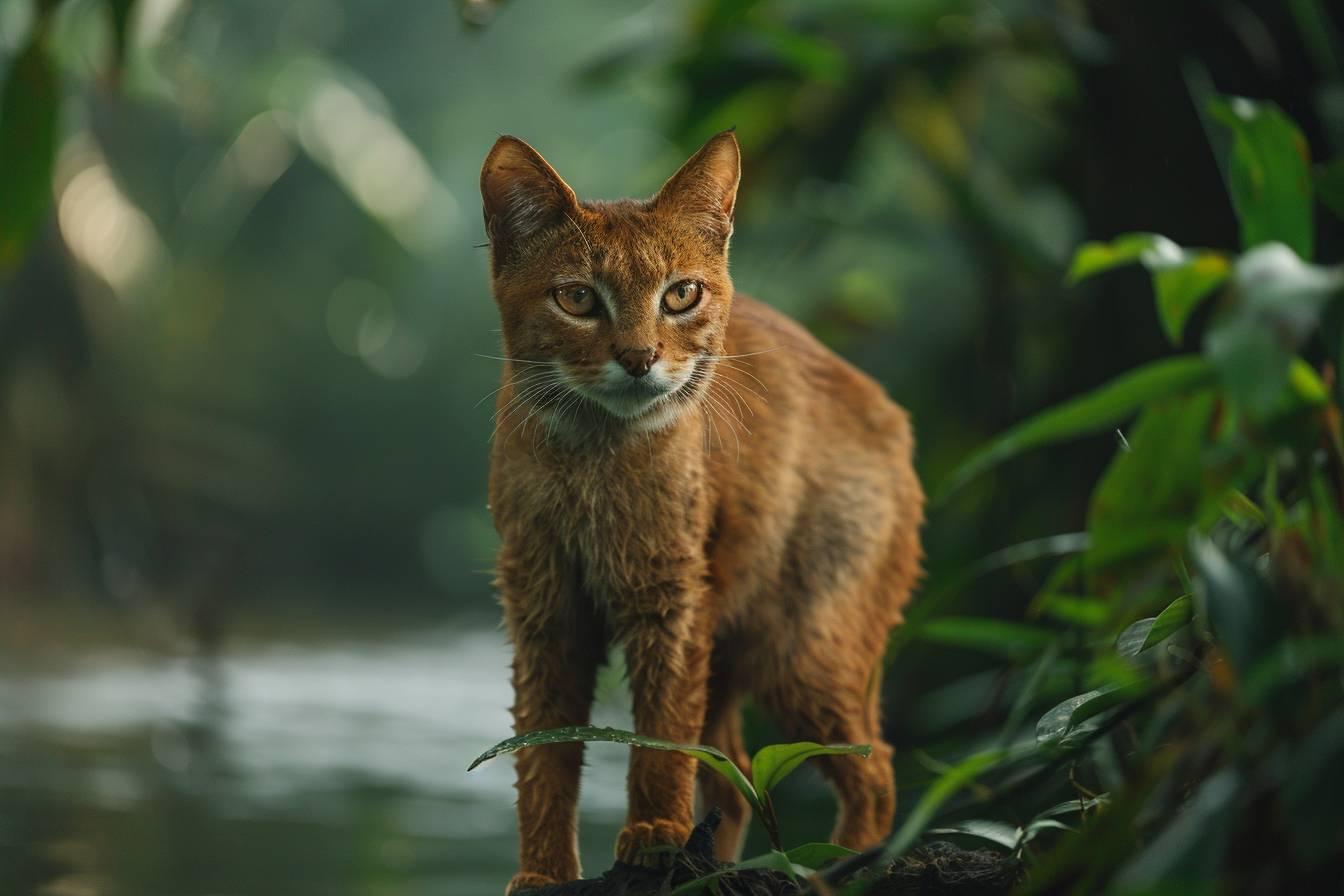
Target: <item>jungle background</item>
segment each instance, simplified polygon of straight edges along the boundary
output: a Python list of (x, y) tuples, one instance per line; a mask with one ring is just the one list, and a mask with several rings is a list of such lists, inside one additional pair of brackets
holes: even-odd
[[(1340, 495), (1338, 263), (1343, 255), (1344, 168), (1344, 16), (1322, 0), (918, 0), (376, 3), (371, 0), (0, 0), (0, 894), (406, 894), (499, 892), (514, 867), (512, 770), (505, 759), (466, 774), (470, 759), (510, 733), (506, 651), (489, 582), (495, 540), (483, 497), (499, 345), (478, 202), (478, 165), (500, 132), (533, 143), (584, 197), (649, 195), (707, 135), (734, 124), (745, 156), (731, 266), (737, 287), (790, 313), (887, 387), (917, 423), (919, 471), (931, 493), (925, 585), (891, 651), (885, 703), (906, 821), (925, 795), (950, 796), (923, 827), (986, 819), (1007, 827), (941, 835), (1021, 854), (1039, 890), (1266, 893), (1340, 879), (1344, 742)], [(1152, 386), (995, 454), (972, 478), (962, 464), (1012, 426), (1151, 364), (1205, 354), (1218, 384), (1162, 404)], [(604, 870), (623, 811), (623, 747), (590, 746), (581, 821), (585, 868)], [(824, 840), (832, 805), (816, 774), (799, 773), (775, 797), (786, 838)], [(1270, 270), (1297, 305), (1235, 317), (1257, 295), (1235, 252), (1283, 242), (1297, 261)], [(956, 793), (935, 790), (960, 760), (1034, 732), (1041, 750)], [(1080, 245), (1138, 231), (1217, 250), (1164, 266), (1153, 240), (1101, 246), (1075, 264)], [(1175, 323), (1142, 269), (1199, 273)], [(597, 720), (629, 723), (618, 668), (602, 681)], [(1264, 132), (1295, 149), (1248, 176), (1242, 155)], [(1166, 643), (1115, 644), (1130, 624), (1157, 616)], [(1082, 811), (1023, 835), (1037, 811), (1072, 798)], [(1053, 728), (1036, 720), (1076, 694), (1092, 709)], [(1274, 193), (1262, 221), (1252, 200), (1300, 162), (1288, 199)], [(1223, 300), (1193, 306), (1237, 267)], [(749, 710), (753, 747), (776, 734)], [(1142, 266), (1082, 277), (1125, 258)]]

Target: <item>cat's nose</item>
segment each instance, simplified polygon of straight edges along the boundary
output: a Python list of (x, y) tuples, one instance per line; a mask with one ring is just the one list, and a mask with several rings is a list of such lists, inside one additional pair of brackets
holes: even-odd
[(630, 376), (637, 378), (643, 377), (661, 357), (661, 344), (656, 348), (628, 348), (620, 350), (616, 355), (617, 359), (625, 369)]

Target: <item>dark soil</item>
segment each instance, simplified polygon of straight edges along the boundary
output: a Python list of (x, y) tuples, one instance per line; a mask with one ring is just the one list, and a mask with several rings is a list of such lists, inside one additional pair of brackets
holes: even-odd
[[(886, 867), (862, 869), (852, 876), (827, 881), (823, 888), (806, 890), (779, 872), (752, 869), (733, 872), (717, 879), (719, 896), (793, 896), (801, 892), (826, 893), (859, 879), (870, 881), (865, 896), (896, 896), (906, 894), (956, 894), (960, 896), (997, 896), (1008, 893), (1022, 878), (1022, 864), (1010, 856), (989, 850), (963, 850), (943, 840), (922, 845)], [(719, 819), (714, 811), (693, 831), (684, 849), (672, 855), (666, 868), (654, 869), (618, 863), (600, 877), (528, 891), (528, 896), (665, 896), (679, 885), (728, 866), (717, 863), (712, 858), (714, 835)]]

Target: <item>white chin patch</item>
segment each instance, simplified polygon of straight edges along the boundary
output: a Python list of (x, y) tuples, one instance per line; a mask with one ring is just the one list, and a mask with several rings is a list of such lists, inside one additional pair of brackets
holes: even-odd
[(660, 365), (655, 365), (644, 377), (633, 378), (614, 360), (605, 365), (600, 386), (583, 390), (584, 394), (616, 417), (628, 421), (636, 428), (642, 430), (660, 429), (675, 421), (682, 409), (679, 402), (671, 400), (671, 396), (684, 385), (690, 374), (679, 379), (670, 376)]

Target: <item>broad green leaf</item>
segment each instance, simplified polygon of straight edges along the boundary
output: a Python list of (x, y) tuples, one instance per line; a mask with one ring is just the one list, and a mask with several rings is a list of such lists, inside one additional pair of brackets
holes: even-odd
[(1235, 263), (1235, 284), (1239, 300), (1235, 307), (1209, 330), (1203, 349), (1234, 402), (1255, 419), (1267, 419), (1302, 405), (1319, 405), (1328, 399), (1328, 389), (1307, 363), (1293, 356), (1293, 349), (1318, 330), (1321, 319), (1331, 301), (1344, 290), (1344, 267), (1324, 267), (1306, 263), (1285, 244), (1271, 243), (1250, 250)]
[(1216, 370), (1230, 399), (1256, 419), (1269, 419), (1283, 408), (1288, 397), (1289, 377), (1293, 356), (1270, 329), (1244, 315), (1238, 315), (1220, 322), (1208, 331), (1203, 349), (1210, 362)]
[(1193, 620), (1193, 601), (1189, 595), (1182, 595), (1176, 599), (1159, 614), (1140, 649), (1145, 650), (1157, 645), (1188, 624)]
[(1297, 126), (1274, 104), (1239, 98), (1221, 98), (1209, 104), (1212, 116), (1231, 130), (1233, 137), (1228, 176), (1232, 198), (1241, 226), (1243, 249), (1249, 249), (1267, 242), (1280, 241), (1290, 246), (1302, 257), (1312, 258), (1314, 248), (1312, 186), (1308, 145)]
[(1109, 804), (1110, 800), (1109, 794), (1100, 794), (1095, 797), (1083, 799), (1075, 799), (1056, 804), (1038, 813), (1034, 819), (1052, 818), (1075, 812), (1080, 813), (1090, 809)]
[(879, 863), (887, 863), (904, 854), (928, 826), (937, 810), (948, 798), (970, 783), (979, 775), (997, 765), (1011, 754), (1008, 749), (997, 749), (976, 754), (962, 761), (940, 776), (938, 780), (926, 790), (914, 808), (883, 849)]
[(1100, 695), (1100, 691), (1094, 690), (1064, 700), (1044, 714), (1037, 723), (1036, 736), (1038, 743), (1044, 746), (1059, 744), (1072, 726), (1073, 711)]
[(1084, 243), (1075, 253), (1067, 277), (1067, 282), (1072, 285), (1090, 276), (1121, 266), (1139, 261), (1140, 257), (1162, 241), (1172, 242), (1159, 234), (1137, 232), (1124, 234), (1108, 242), (1095, 241)]
[(1153, 626), (1156, 621), (1156, 617), (1150, 617), (1136, 621), (1128, 626), (1118, 637), (1116, 641), (1116, 650), (1121, 656), (1130, 657), (1136, 656), (1140, 653)]
[(1043, 592), (1032, 601), (1032, 613), (1045, 615), (1066, 623), (1086, 628), (1093, 628), (1103, 625), (1110, 616), (1111, 608), (1108, 603), (1098, 597), (1052, 592)]
[(468, 771), (495, 757), (530, 747), (573, 742), (610, 742), (651, 749), (679, 752), (694, 757), (727, 778), (759, 812), (761, 804), (758, 795), (736, 764), (720, 751), (710, 746), (681, 744), (637, 734), (629, 731), (607, 727), (571, 726), (519, 735), (501, 742), (482, 754), (469, 765)]
[(1232, 558), (1208, 538), (1195, 538), (1191, 545), (1191, 554), (1198, 573), (1196, 587), (1213, 632), (1223, 646), (1234, 668), (1244, 676), (1278, 639), (1273, 610), (1274, 599), (1262, 577), (1246, 562)]
[(1076, 253), (1068, 277), (1070, 284), (1089, 276), (1124, 264), (1140, 262), (1152, 275), (1158, 313), (1165, 332), (1173, 344), (1179, 344), (1186, 320), (1203, 298), (1225, 281), (1231, 270), (1231, 264), (1223, 253), (1198, 249), (1184, 249), (1163, 235), (1147, 233), (1129, 233), (1121, 236), (1109, 243), (1091, 242), (1084, 244)]
[(1193, 617), (1193, 603), (1189, 595), (1183, 595), (1175, 600), (1156, 617), (1140, 620), (1127, 627), (1117, 640), (1116, 645), (1117, 652), (1126, 657), (1136, 656), (1141, 652), (1161, 642), (1189, 623)]
[(33, 31), (28, 43), (13, 59), (0, 96), (0, 266), (0, 272), (15, 267), (22, 258), (28, 242), (45, 217), (51, 198), (52, 167), (55, 150), (60, 87), (55, 69), (47, 51), (45, 29), (39, 24)]
[(787, 850), (786, 854), (789, 860), (797, 866), (801, 866), (811, 869), (817, 869), (830, 861), (857, 855), (856, 851), (839, 845), (827, 842), (812, 842)]
[(950, 475), (938, 491), (937, 500), (942, 500), (975, 477), (996, 465), (1027, 450), (1055, 443), (1117, 425), (1154, 400), (1192, 390), (1210, 384), (1214, 378), (1213, 368), (1201, 357), (1187, 355), (1156, 361), (1122, 375), (1104, 386), (1042, 413), (1014, 427), (974, 454)]
[(1186, 321), (1203, 299), (1226, 280), (1231, 271), (1231, 265), (1226, 256), (1220, 253), (1201, 250), (1183, 250), (1175, 258), (1159, 257), (1152, 253), (1145, 254), (1144, 262), (1153, 275), (1158, 312), (1164, 331), (1173, 345), (1180, 345)]
[(1076, 829), (1054, 819), (1042, 818), (1032, 822), (1023, 829), (1021, 844), (1032, 842), (1043, 830), (1060, 830), (1076, 832)]
[(922, 622), (911, 634), (914, 638), (944, 645), (966, 648), (1021, 661), (1034, 658), (1052, 642), (1054, 635), (1051, 631), (1021, 623), (987, 618), (946, 616)]
[(819, 756), (840, 755), (855, 755), (866, 757), (871, 753), (871, 746), (843, 744), (825, 745), (809, 742), (769, 745), (759, 750), (751, 760), (753, 783), (757, 793), (763, 796), (775, 787), (807, 759)]
[(1295, 396), (1307, 405), (1319, 406), (1329, 402), (1329, 390), (1314, 368), (1300, 357), (1294, 357), (1290, 363), (1288, 374), (1288, 382)]
[(1239, 523), (1248, 523), (1260, 526), (1268, 525), (1268, 519), (1263, 511), (1254, 502), (1249, 496), (1242, 492), (1234, 489), (1229, 491), (1222, 504), (1222, 510), (1229, 519)]
[(1221, 494), (1215, 471), (1204, 461), (1215, 407), (1213, 392), (1205, 391), (1153, 404), (1145, 410), (1127, 436), (1130, 450), (1118, 452), (1092, 494), (1087, 521), (1093, 540), (1086, 562), (1094, 569), (1171, 544), (1184, 541), (1188, 527), (1199, 521), (1209, 502)]
[(1061, 702), (1040, 718), (1037, 727), (1036, 736), (1038, 744), (1043, 747), (1070, 747), (1069, 736), (1083, 723), (1099, 714), (1126, 702), (1143, 692), (1141, 687), (1128, 687), (1110, 686), (1081, 694)]
[(990, 820), (971, 819), (945, 827), (930, 829), (929, 834), (963, 834), (1000, 845), (1010, 850), (1015, 850), (1019, 844), (1023, 833), (1022, 829), (1007, 823)]

